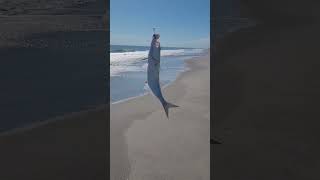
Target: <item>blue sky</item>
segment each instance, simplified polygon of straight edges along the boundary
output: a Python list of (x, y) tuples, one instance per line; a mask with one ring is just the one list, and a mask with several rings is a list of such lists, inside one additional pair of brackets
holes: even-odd
[(161, 46), (178, 47), (208, 48), (210, 43), (210, 0), (110, 0), (110, 15), (111, 45), (141, 45), (149, 46), (153, 32), (152, 27), (159, 27), (155, 32), (160, 33)]

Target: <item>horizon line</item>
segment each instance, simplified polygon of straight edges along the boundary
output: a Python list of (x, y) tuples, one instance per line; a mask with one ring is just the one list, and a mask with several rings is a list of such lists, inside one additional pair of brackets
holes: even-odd
[[(193, 47), (180, 47), (168, 46), (164, 46), (162, 47), (171, 48), (176, 48), (191, 49), (207, 49), (207, 48)], [(149, 47), (149, 45), (131, 45), (117, 44), (110, 44), (111, 47), (111, 45), (122, 46), (136, 46)]]

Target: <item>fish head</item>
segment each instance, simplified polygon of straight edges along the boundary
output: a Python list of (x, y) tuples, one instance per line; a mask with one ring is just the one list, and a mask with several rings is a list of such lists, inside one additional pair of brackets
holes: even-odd
[(159, 37), (160, 39), (160, 34), (153, 34), (152, 46), (153, 46), (157, 48), (161, 47), (160, 46), (160, 42)]
[(160, 38), (160, 34), (153, 34), (153, 39), (159, 40), (158, 39)]

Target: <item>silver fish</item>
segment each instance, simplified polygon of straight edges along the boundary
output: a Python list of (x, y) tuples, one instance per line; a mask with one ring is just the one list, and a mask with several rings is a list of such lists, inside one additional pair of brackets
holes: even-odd
[(159, 82), (160, 59), (160, 49), (161, 51), (160, 44), (160, 40), (159, 42), (160, 35), (158, 34), (153, 34), (151, 45), (148, 56), (148, 63), (147, 76), (147, 80), (149, 87), (154, 95), (159, 99), (165, 111), (167, 118), (169, 118), (168, 113), (168, 109), (172, 107), (177, 107), (179, 106), (170, 103), (165, 100), (162, 94)]

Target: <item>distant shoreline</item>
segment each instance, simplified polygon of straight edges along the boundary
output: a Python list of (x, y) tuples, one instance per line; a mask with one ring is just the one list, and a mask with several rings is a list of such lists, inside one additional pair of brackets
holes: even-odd
[[(184, 49), (205, 49), (207, 48), (193, 47), (180, 47), (166, 46), (162, 46), (162, 48), (169, 48)], [(149, 45), (126, 45), (114, 44), (110, 44), (110, 46), (129, 46), (144, 47), (149, 47)]]

